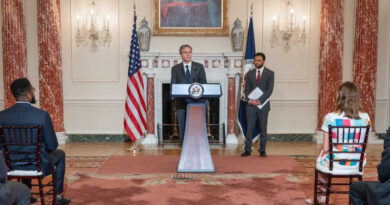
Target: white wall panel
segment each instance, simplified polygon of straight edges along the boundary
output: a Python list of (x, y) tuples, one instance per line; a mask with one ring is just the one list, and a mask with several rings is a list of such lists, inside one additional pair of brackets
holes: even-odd
[[(102, 82), (119, 82), (119, 40), (118, 7), (118, 0), (102, 0), (96, 1), (99, 13), (94, 20), (94, 24), (97, 30), (101, 30), (103, 26), (107, 22), (106, 18), (109, 17), (109, 29), (111, 33), (112, 41), (109, 46), (103, 46), (103, 42), (101, 40), (102, 35), (100, 35), (100, 39), (95, 43), (99, 46), (96, 51), (91, 51), (92, 40), (87, 35), (85, 42), (76, 45), (76, 35), (78, 28), (81, 30), (83, 25), (90, 29), (91, 19), (85, 14), (87, 13), (89, 0), (71, 0), (71, 19), (72, 43), (71, 41), (72, 49), (72, 82), (89, 82), (93, 81)], [(77, 17), (81, 17), (78, 21)]]
[[(79, 0), (61, 0), (62, 54), (65, 129), (68, 133), (93, 134), (123, 134), (123, 119), (128, 63), (128, 57), (133, 19), (133, 2), (137, 2), (138, 26), (141, 19), (146, 18), (149, 23), (149, 27), (153, 29), (153, 0), (100, 0), (104, 5), (102, 9), (109, 14), (113, 40), (110, 48), (98, 46), (98, 53), (91, 53), (88, 47), (76, 47), (74, 40), (78, 12), (78, 4), (84, 2)], [(280, 48), (271, 48), (269, 38), (272, 27), (272, 18), (281, 0), (229, 0), (229, 23), (230, 29), (237, 18), (241, 19), (243, 27), (247, 30), (251, 4), (253, 3), (253, 17), (257, 51), (265, 52), (267, 56), (266, 66), (275, 71), (276, 81), (274, 92), (271, 98), (271, 111), (269, 117), (269, 133), (314, 133), (316, 125), (318, 92), (319, 39), (321, 6), (321, 0), (294, 0), (298, 7), (296, 12), (307, 16), (307, 40), (305, 45), (294, 47), (287, 53)], [(379, 0), (378, 68), (376, 122), (376, 128), (378, 132), (384, 132), (389, 125), (389, 119), (390, 111), (389, 107), (390, 49), (390, 26), (388, 22), (388, 15), (390, 11), (390, 0)], [(195, 54), (232, 52), (230, 37), (196, 36), (152, 36), (150, 52), (177, 53), (180, 45), (187, 43), (192, 44)], [(25, 17), (27, 33), (27, 46), (28, 76), (37, 89), (39, 60), (37, 40), (37, 28), (36, 0), (24, 0), (25, 6)], [(355, 1), (345, 1), (343, 80), (352, 80), (353, 33), (354, 27), (354, 7)], [(0, 77), (0, 109), (3, 105), (4, 88)], [(209, 72), (208, 80), (214, 79), (213, 72)], [(2, 52), (0, 48), (0, 67), (2, 64)], [(156, 110), (161, 105), (156, 105)], [(0, 73), (2, 77), (2, 68)]]
[(103, 100), (99, 99), (83, 100), (78, 100), (74, 99), (72, 100), (65, 100), (64, 104), (65, 120), (64, 125), (65, 123), (66, 132), (72, 134), (122, 134), (123, 132), (124, 103), (124, 101), (120, 100)]
[(376, 124), (375, 129), (376, 129), (375, 131), (379, 133), (385, 133), (388, 127), (389, 127), (388, 120), (389, 107), (388, 100), (384, 99), (377, 99), (376, 102), (376, 111), (375, 122)]
[[(264, 7), (264, 15), (263, 30), (264, 34), (263, 43), (263, 51), (267, 57), (267, 65), (277, 73), (275, 77), (275, 82), (292, 83), (309, 83), (310, 76), (310, 58), (312, 53), (318, 53), (318, 50), (310, 51), (310, 43), (310, 0), (295, 0), (293, 6), (294, 10), (292, 19), (290, 17), (289, 11), (286, 11), (288, 16), (285, 16), (285, 11), (286, 0), (265, 0)], [(280, 34), (277, 42), (273, 43), (271, 42), (273, 28), (273, 24), (279, 25), (281, 31), (286, 29), (285, 24), (290, 22), (291, 20), (300, 28), (301, 31), (305, 25), (305, 32), (304, 43), (294, 41), (302, 38), (298, 35), (296, 40), (292, 39), (287, 43)]]
[(271, 110), (269, 114), (268, 127), (268, 133), (288, 134), (295, 133), (314, 133), (316, 125), (317, 120), (317, 101), (313, 100), (292, 100), (288, 101), (274, 100), (271, 103)]

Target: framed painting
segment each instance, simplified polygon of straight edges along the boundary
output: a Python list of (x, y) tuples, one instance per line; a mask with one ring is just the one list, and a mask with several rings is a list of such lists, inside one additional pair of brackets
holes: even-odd
[(197, 36), (201, 35), (204, 36), (229, 36), (228, 19), (228, 0), (154, 0), (154, 26), (153, 35), (174, 35)]

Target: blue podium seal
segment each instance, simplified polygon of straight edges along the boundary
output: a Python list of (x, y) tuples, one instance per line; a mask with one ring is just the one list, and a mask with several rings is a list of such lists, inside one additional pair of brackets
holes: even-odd
[(199, 83), (194, 83), (190, 85), (189, 90), (189, 94), (191, 98), (197, 100), (201, 98), (202, 98), (204, 91), (204, 90), (203, 86)]

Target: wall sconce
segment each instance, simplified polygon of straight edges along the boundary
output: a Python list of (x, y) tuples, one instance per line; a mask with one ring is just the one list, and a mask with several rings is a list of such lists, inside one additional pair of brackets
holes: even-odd
[(278, 16), (273, 16), (272, 32), (271, 37), (271, 46), (273, 47), (276, 45), (283, 45), (286, 52), (290, 49), (292, 44), (296, 45), (297, 44), (305, 44), (306, 36), (306, 16), (302, 16), (301, 21), (297, 23), (297, 15), (293, 7), (292, 0), (286, 0), (280, 11), (279, 19)]
[[(94, 0), (92, 0), (88, 5), (88, 10), (83, 17), (77, 16), (77, 30), (76, 34), (75, 39), (77, 46), (81, 45), (86, 46), (91, 42), (91, 46), (90, 48), (92, 52), (96, 52), (98, 45), (105, 46), (109, 47), (111, 43), (112, 39), (111, 33), (109, 27), (109, 23), (110, 19), (107, 15), (105, 19), (98, 18), (100, 17), (100, 9)], [(80, 26), (80, 21), (82, 21), (81, 29)], [(98, 28), (101, 26), (101, 29)]]

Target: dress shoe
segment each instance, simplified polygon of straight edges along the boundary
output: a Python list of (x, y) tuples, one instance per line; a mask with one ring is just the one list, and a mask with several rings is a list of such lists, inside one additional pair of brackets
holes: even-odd
[(243, 157), (250, 156), (252, 154), (249, 152), (245, 151), (240, 155)]
[(260, 157), (267, 157), (267, 155), (265, 151), (261, 151), (260, 153)]
[(71, 201), (71, 199), (66, 198), (65, 199), (62, 195), (60, 199), (57, 198), (57, 205), (66, 205), (70, 203)]
[(319, 205), (325, 205), (326, 203), (326, 196), (318, 196), (317, 199)]
[(30, 204), (32, 204), (36, 202), (37, 200), (37, 198), (30, 196)]

